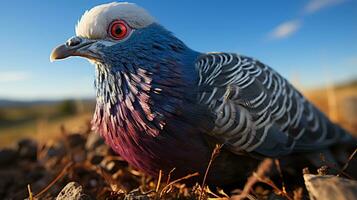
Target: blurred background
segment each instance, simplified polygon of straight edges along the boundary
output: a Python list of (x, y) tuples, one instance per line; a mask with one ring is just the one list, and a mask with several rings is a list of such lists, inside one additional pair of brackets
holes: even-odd
[[(352, 132), (357, 134), (357, 0), (311, 0), (289, 1), (280, 0), (268, 1), (238, 1), (234, 0), (220, 1), (146, 1), (132, 0), (136, 3), (145, 8), (162, 24), (195, 50), (203, 52), (218, 51), (235, 52), (256, 58), (272, 67), (295, 85), (310, 100), (333, 120)], [(93, 83), (94, 77), (94, 68), (85, 59), (73, 58), (60, 62), (50, 63), (49, 56), (52, 49), (74, 35), (74, 28), (84, 11), (107, 1), (64, 1), (2, 1), (0, 9), (0, 91), (0, 147), (11, 145), (20, 138), (31, 137), (41, 140), (47, 140), (59, 134), (62, 128), (75, 132), (87, 129), (95, 106)]]

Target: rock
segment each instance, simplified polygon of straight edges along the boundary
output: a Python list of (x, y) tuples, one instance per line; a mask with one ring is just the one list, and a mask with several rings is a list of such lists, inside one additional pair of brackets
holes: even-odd
[(16, 162), (16, 161), (18, 157), (18, 155), (16, 151), (12, 149), (5, 148), (0, 150), (0, 166), (5, 166), (6, 164), (6, 166), (11, 164), (15, 162)]
[(88, 150), (93, 150), (102, 145), (105, 145), (104, 140), (100, 135), (101, 134), (93, 132), (89, 134), (87, 138), (86, 145), (85, 143), (85, 148)]
[(41, 166), (35, 166), (35, 167), (28, 171), (26, 173), (23, 178), (27, 182), (34, 182), (40, 179), (44, 176), (45, 176), (45, 168)]
[(98, 146), (94, 151), (96, 154), (104, 156), (111, 155), (112, 155), (110, 152), (110, 148), (106, 145), (100, 145), (102, 146)]
[(327, 175), (328, 173), (328, 167), (326, 166), (321, 166), (318, 170), (317, 168), (318, 175)]
[(61, 142), (53, 142), (55, 143), (51, 143), (48, 148), (47, 153), (47, 157), (61, 157), (65, 155), (66, 153), (65, 147), (63, 143)]
[(83, 189), (81, 185), (75, 182), (70, 182), (63, 188), (56, 198), (56, 200), (88, 200), (92, 199), (91, 197), (84, 193)]
[(124, 168), (128, 166), (128, 163), (126, 161), (116, 160), (110, 160), (105, 162), (105, 161), (100, 163), (101, 166), (108, 172), (112, 174), (113, 174), (119, 170), (119, 169)]
[(268, 196), (268, 200), (286, 200), (286, 198), (280, 195), (278, 195), (273, 192), (271, 192)]
[(36, 141), (29, 139), (23, 139), (18, 142), (18, 153), (20, 157), (20, 158), (25, 159), (30, 159), (28, 160), (36, 161), (37, 159), (37, 153), (38, 145)]
[(304, 178), (306, 187), (308, 191), (311, 200), (334, 200), (338, 199), (341, 200), (346, 200), (357, 199), (357, 181), (352, 180), (339, 177), (331, 175), (320, 175), (304, 174)]
[(91, 179), (89, 182), (90, 187), (96, 187), (98, 185), (98, 181), (94, 179)]
[(65, 143), (62, 141), (55, 141), (51, 140), (45, 145), (48, 147), (44, 149), (46, 150), (45, 155), (40, 161), (44, 165), (46, 169), (52, 169), (58, 165), (65, 156), (67, 152), (65, 147)]
[(73, 161), (77, 163), (84, 162), (86, 159), (86, 152), (82, 151), (74, 151), (73, 154)]
[(67, 140), (69, 144), (70, 147), (72, 148), (76, 147), (80, 147), (80, 148), (84, 147), (85, 143), (86, 142), (84, 137), (80, 134), (76, 133), (77, 134), (73, 134), (67, 135)]
[(12, 173), (5, 170), (1, 170), (3, 171), (0, 171), (0, 178), (1, 176), (0, 183), (0, 199), (4, 199), (7, 194), (9, 187), (15, 182), (14, 177)]
[(100, 163), (104, 158), (104, 156), (96, 154), (90, 153), (89, 152), (88, 157), (89, 159), (91, 164), (96, 165), (100, 164)]
[(128, 193), (130, 194), (125, 195), (124, 200), (148, 200), (150, 199), (147, 195), (143, 194), (142, 195), (139, 189), (135, 189), (130, 192)]
[(124, 200), (149, 200), (150, 198), (146, 195), (139, 195), (133, 194), (129, 194), (125, 196)]

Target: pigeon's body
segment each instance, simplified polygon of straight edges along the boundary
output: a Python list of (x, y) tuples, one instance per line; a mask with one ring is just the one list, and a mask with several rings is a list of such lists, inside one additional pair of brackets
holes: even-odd
[[(224, 144), (222, 153), (214, 164), (208, 181), (224, 184), (232, 181), (239, 175), (246, 175), (257, 162), (256, 157), (276, 157), (287, 156), (297, 152), (314, 152), (327, 149), (333, 145), (353, 139), (340, 128), (331, 122), (313, 106), (292, 86), (276, 72), (262, 63), (251, 58), (235, 54), (225, 53), (216, 53), (204, 54), (192, 50), (164, 28), (155, 22), (133, 4), (114, 3), (97, 7), (85, 14), (77, 28), (77, 33), (82, 39), (75, 38), (70, 40), (66, 47), (59, 47), (61, 55), (54, 58), (67, 57), (69, 53), (86, 57), (96, 63), (96, 76), (97, 104), (92, 125), (113, 149), (135, 167), (155, 176), (162, 170), (167, 173), (175, 167), (175, 175), (180, 176), (198, 171), (202, 174), (205, 170), (215, 143)], [(96, 30), (91, 20), (95, 20), (103, 22)], [(131, 12), (138, 11), (136, 14), (124, 12), (127, 6)], [(121, 23), (120, 31), (116, 26)], [(80, 50), (76, 48), (82, 43)], [(112, 16), (114, 12), (117, 16)]]
[[(138, 168), (143, 169), (151, 174), (155, 174), (163, 166), (174, 166), (174, 160), (179, 162), (200, 165), (200, 160), (205, 162), (210, 153), (208, 148), (204, 148), (203, 138), (198, 127), (194, 127), (194, 123), (187, 123), (193, 110), (184, 110), (195, 105), (195, 92), (197, 76), (194, 67), (194, 63), (199, 54), (189, 49), (181, 42), (177, 40), (156, 23), (141, 32), (137, 31), (132, 37), (144, 37), (148, 39), (136, 38), (141, 42), (117, 48), (127, 48), (126, 52), (133, 52), (129, 55), (126, 54), (122, 57), (110, 56), (111, 52), (106, 53), (110, 59), (105, 64), (96, 66), (97, 74), (96, 84), (97, 92), (97, 105), (93, 122), (94, 127), (105, 137), (108, 144), (129, 162)], [(180, 54), (173, 54), (165, 50), (172, 47)], [(167, 32), (166, 37), (160, 37), (158, 30)], [(137, 51), (148, 46), (150, 45), (150, 51)], [(164, 75), (168, 79), (162, 79)]]

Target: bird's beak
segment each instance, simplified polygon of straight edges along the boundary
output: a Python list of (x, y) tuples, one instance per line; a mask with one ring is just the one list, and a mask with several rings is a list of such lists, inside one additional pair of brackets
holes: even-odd
[(91, 40), (78, 37), (72, 37), (64, 44), (57, 47), (52, 50), (50, 57), (50, 61), (52, 62), (56, 60), (64, 59), (71, 56), (79, 56), (87, 58), (91, 60), (98, 60), (99, 58), (98, 54), (95, 53), (90, 47), (96, 42), (95, 40)]

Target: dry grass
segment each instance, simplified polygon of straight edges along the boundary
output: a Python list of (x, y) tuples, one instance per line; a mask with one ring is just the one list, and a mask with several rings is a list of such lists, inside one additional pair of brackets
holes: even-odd
[(323, 88), (313, 89), (303, 89), (302, 92), (311, 102), (323, 112), (333, 121), (340, 125), (349, 131), (357, 136), (357, 84), (346, 86), (332, 86)]
[[(31, 137), (39, 141), (41, 147), (38, 153), (38, 158), (37, 162), (20, 161), (8, 169), (14, 175), (13, 179), (20, 180), (28, 171), (26, 170), (41, 168), (43, 175), (41, 179), (25, 183), (15, 183), (10, 187), (14, 187), (13, 194), (15, 198), (21, 198), (38, 199), (55, 197), (63, 187), (70, 181), (75, 181), (81, 184), (89, 194), (97, 199), (122, 199), (131, 197), (157, 199), (260, 199), (275, 198), (271, 195), (276, 195), (280, 198), (297, 200), (307, 198), (303, 185), (296, 185), (286, 184), (284, 175), (278, 160), (266, 159), (261, 163), (248, 179), (244, 187), (238, 187), (232, 190), (223, 190), (219, 188), (209, 188), (206, 184), (205, 180), (200, 184), (192, 186), (187, 186), (184, 181), (198, 175), (198, 173), (191, 174), (172, 181), (170, 176), (175, 173), (175, 168), (165, 177), (161, 172), (157, 180), (133, 169), (129, 166), (119, 157), (111, 153), (107, 146), (103, 161), (98, 164), (93, 164), (91, 155), (94, 153), (80, 146), (74, 146), (69, 143), (68, 139), (72, 133), (81, 133), (84, 138), (88, 138), (88, 123), (91, 118), (92, 112), (87, 111), (80, 114), (49, 120), (42, 118), (34, 122), (28, 122), (12, 127), (0, 127), (0, 146), (6, 146), (23, 137)], [(308, 90), (303, 91), (307, 98), (311, 101), (334, 121), (353, 133), (357, 133), (357, 110), (355, 110), (357, 102), (357, 85), (348, 87)], [(63, 143), (66, 155), (49, 159), (48, 154), (54, 143)], [(209, 174), (210, 166), (219, 154), (221, 146), (217, 146), (213, 152), (204, 177)], [(357, 149), (343, 167), (339, 174), (349, 177), (344, 171), (355, 156)], [(277, 170), (279, 177), (277, 182), (268, 175), (272, 169)], [(111, 162), (119, 163), (118, 167), (114, 170), (108, 170), (108, 164)]]
[(86, 112), (88, 113), (76, 114), (78, 115), (68, 116), (64, 117), (53, 120), (49, 120), (45, 118), (39, 119), (35, 122), (27, 122), (23, 124), (17, 125), (13, 127), (4, 128), (0, 128), (0, 147), (11, 146), (17, 141), (22, 138), (32, 138), (37, 140), (43, 142), (56, 137), (60, 136), (59, 133), (60, 127), (63, 126), (67, 128), (71, 132), (81, 132), (86, 131), (84, 130), (88, 128), (88, 124), (92, 117), (92, 113)]

